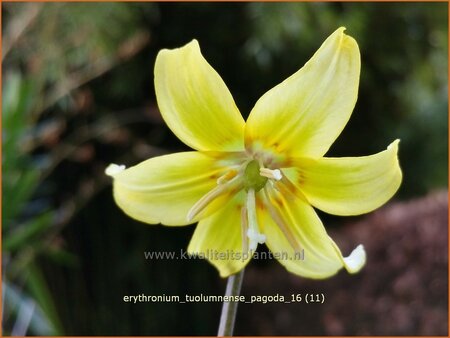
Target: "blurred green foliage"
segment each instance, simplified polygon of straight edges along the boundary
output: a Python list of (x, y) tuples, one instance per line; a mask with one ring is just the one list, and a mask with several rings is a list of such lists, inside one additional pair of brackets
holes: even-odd
[[(68, 94), (93, 78), (113, 68), (117, 63), (135, 53), (148, 39), (148, 33), (137, 29), (132, 7), (119, 3), (111, 4), (106, 11), (104, 6), (96, 4), (75, 4), (69, 8), (63, 4), (22, 3), (7, 5), (3, 9), (7, 23), (4, 27), (3, 55), (2, 130), (2, 206), (3, 264), (4, 272), (3, 285), (5, 304), (3, 321), (6, 332), (15, 335), (33, 334), (38, 335), (64, 334), (64, 330), (51, 292), (38, 260), (43, 256), (55, 264), (72, 265), (77, 259), (61, 247), (58, 233), (73, 212), (73, 198), (63, 207), (57, 208), (52, 197), (54, 190), (46, 179), (67, 153), (64, 133), (71, 120), (70, 113), (73, 99)], [(46, 110), (56, 103), (62, 107), (56, 115)], [(111, 18), (119, 25), (127, 28), (111, 29)]]
[[(15, 313), (17, 317), (11, 332), (17, 334), (25, 334), (28, 326), (37, 333), (44, 334), (53, 334), (57, 333), (58, 318), (51, 318), (53, 305), (49, 297), (39, 304), (38, 299), (44, 297), (47, 291), (45, 284), (36, 290), (42, 282), (33, 260), (37, 252), (43, 250), (38, 241), (46, 237), (54, 213), (47, 206), (37, 203), (33, 195), (39, 182), (39, 169), (34, 166), (31, 159), (21, 148), (21, 141), (34, 126), (29, 123), (28, 117), (35, 95), (32, 85), (21, 78), (19, 74), (15, 73), (10, 75), (7, 83), (3, 86), (2, 105), (2, 123), (3, 127), (2, 138), (3, 145), (2, 172), (2, 219), (3, 267), (6, 271), (2, 285), (4, 291), (6, 316)], [(22, 290), (14, 284), (22, 284), (28, 290)], [(31, 314), (30, 318), (25, 317), (27, 313)], [(34, 297), (31, 299), (28, 292)], [(35, 270), (34, 274), (31, 269)]]
[[(133, 164), (151, 156), (187, 149), (166, 127), (156, 107), (153, 85), (153, 64), (159, 49), (179, 47), (194, 38), (198, 38), (204, 56), (226, 81), (244, 117), (263, 93), (293, 73), (304, 64), (331, 32), (342, 24), (358, 42), (363, 57), (359, 99), (350, 122), (328, 155), (345, 156), (370, 154), (382, 150), (394, 139), (400, 138), (400, 160), (405, 178), (397, 198), (408, 198), (447, 186), (448, 141), (448, 24), (446, 3), (256, 3), (3, 3), (2, 163), (3, 325), (5, 334), (144, 335), (215, 334), (220, 308), (218, 304), (123, 304), (122, 297), (128, 294), (221, 294), (224, 285), (213, 268), (203, 261), (144, 261), (143, 251), (179, 250), (186, 247), (193, 227), (179, 229), (145, 226), (124, 216), (114, 204), (103, 169), (110, 162)], [(330, 218), (330, 223), (339, 223), (338, 219)]]

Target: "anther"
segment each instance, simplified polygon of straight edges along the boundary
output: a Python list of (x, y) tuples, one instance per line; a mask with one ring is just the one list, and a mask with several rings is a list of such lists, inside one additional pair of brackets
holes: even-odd
[(279, 169), (274, 169), (274, 170), (266, 168), (260, 168), (260, 175), (267, 178), (276, 180), (277, 181), (281, 180), (284, 177)]

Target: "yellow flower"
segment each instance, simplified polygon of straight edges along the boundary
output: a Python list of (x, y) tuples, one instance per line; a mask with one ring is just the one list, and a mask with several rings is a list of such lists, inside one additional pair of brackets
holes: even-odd
[[(207, 257), (223, 277), (236, 273), (245, 266), (259, 243), (265, 243), (287, 270), (295, 274), (311, 278), (325, 278), (333, 275), (343, 267), (351, 273), (358, 272), (365, 263), (366, 257), (363, 246), (359, 245), (348, 257), (344, 257), (335, 243), (327, 234), (313, 207), (335, 215), (356, 215), (372, 211), (390, 199), (399, 187), (402, 176), (397, 157), (398, 140), (394, 141), (387, 149), (374, 155), (361, 157), (331, 158), (323, 157), (345, 126), (356, 103), (360, 71), (360, 55), (356, 40), (344, 34), (345, 28), (340, 27), (328, 38), (304, 67), (259, 98), (245, 123), (225, 83), (202, 56), (198, 42), (194, 40), (179, 49), (159, 51), (155, 66), (155, 86), (158, 105), (166, 123), (179, 139), (196, 150), (152, 158), (128, 169), (117, 166), (108, 167), (108, 172), (114, 179), (114, 196), (117, 204), (132, 218), (149, 224), (182, 225), (198, 223), (188, 248), (189, 253), (199, 253)], [(298, 258), (301, 250), (304, 254), (304, 261)]]

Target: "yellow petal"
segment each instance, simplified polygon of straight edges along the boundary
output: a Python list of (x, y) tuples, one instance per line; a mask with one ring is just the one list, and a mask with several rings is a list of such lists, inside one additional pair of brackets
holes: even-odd
[(183, 47), (171, 50), (164, 49), (159, 52), (155, 64), (155, 87), (158, 105), (164, 120), (177, 137), (189, 146), (197, 150), (228, 151), (243, 150), (243, 139), (244, 121), (227, 87), (219, 75), (207, 62), (202, 55), (197, 41), (193, 40)]
[(218, 269), (221, 277), (226, 277), (239, 271), (244, 268), (251, 258), (250, 253), (242, 252), (241, 219), (241, 210), (245, 197), (243, 192), (241, 191), (228, 203), (224, 207), (207, 218), (200, 221), (195, 230), (189, 245), (188, 250), (188, 254), (196, 254), (205, 258)]
[(304, 277), (318, 279), (326, 278), (335, 274), (343, 267), (350, 273), (357, 273), (365, 263), (366, 256), (363, 247), (359, 246), (347, 257), (343, 257), (341, 252), (335, 243), (328, 235), (321, 221), (312, 207), (300, 198), (287, 199), (273, 189), (271, 195), (272, 206), (276, 209), (280, 216), (290, 228), (290, 231), (301, 249), (295, 252), (291, 244), (281, 229), (266, 210), (259, 211), (260, 224), (263, 232), (266, 236), (266, 244), (278, 260), (288, 271)]
[(291, 156), (320, 157), (324, 155), (341, 132), (348, 121), (357, 99), (360, 69), (360, 55), (358, 45), (354, 39), (344, 34), (345, 28), (341, 27), (332, 34), (308, 62), (298, 71), (290, 77), (269, 91), (260, 98), (251, 112), (246, 125), (245, 134), (245, 141), (246, 147), (255, 150), (262, 147), (275, 153)]
[[(114, 195), (116, 202), (123, 211), (131, 217), (143, 222), (153, 224), (162, 223), (166, 225), (184, 225), (195, 222), (197, 218), (188, 223), (187, 218), (188, 211), (202, 196), (215, 187), (217, 178), (223, 174), (224, 168), (219, 165), (217, 158), (198, 152), (183, 152), (153, 158), (115, 174), (113, 183)], [(218, 197), (217, 201), (213, 202), (201, 216), (211, 213), (224, 200)]]
[(323, 158), (315, 160), (307, 159), (294, 160), (294, 164), (297, 168), (297, 183), (303, 193), (312, 205), (328, 213), (339, 215), (356, 215), (369, 212), (379, 207), (389, 200), (399, 188), (402, 179), (402, 175), (398, 160), (398, 146), (399, 140), (395, 140), (386, 150), (370, 156), (341, 158)]

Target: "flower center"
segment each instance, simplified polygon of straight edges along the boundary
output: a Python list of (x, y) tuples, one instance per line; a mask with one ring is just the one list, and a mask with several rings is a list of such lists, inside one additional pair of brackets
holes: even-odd
[[(266, 237), (260, 230), (258, 223), (258, 217), (256, 199), (257, 201), (257, 193), (265, 187), (270, 178), (271, 182), (268, 188), (274, 189), (275, 184), (281, 180), (280, 184), (287, 180), (283, 176), (281, 170), (265, 168), (262, 163), (256, 159), (249, 159), (238, 169), (231, 169), (217, 179), (217, 186), (201, 197), (189, 211), (187, 215), (187, 220), (191, 221), (211, 203), (220, 196), (227, 194), (232, 196), (240, 190), (245, 188), (246, 197), (241, 210), (241, 224), (242, 246), (243, 252), (253, 252), (257, 249), (257, 245), (265, 243)], [(288, 238), (292, 237), (281, 216), (277, 214), (273, 208), (269, 208), (269, 212)], [(265, 196), (265, 204), (271, 201)], [(266, 189), (264, 189), (265, 195), (267, 195)]]
[(268, 179), (267, 177), (261, 176), (260, 171), (260, 167), (259, 163), (255, 160), (251, 160), (247, 165), (244, 171), (244, 186), (246, 191), (249, 191), (249, 189), (253, 189), (256, 193), (257, 192), (262, 189), (265, 185)]

